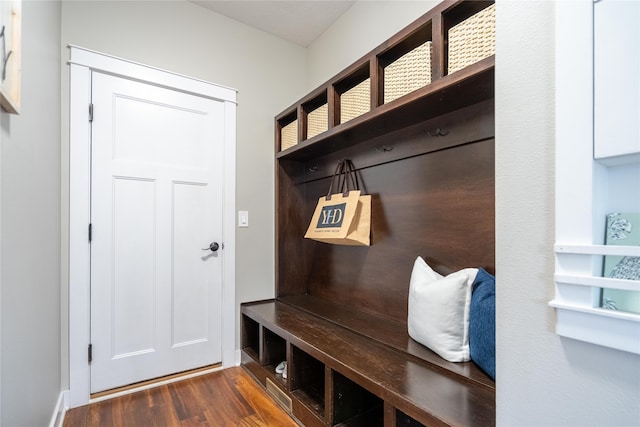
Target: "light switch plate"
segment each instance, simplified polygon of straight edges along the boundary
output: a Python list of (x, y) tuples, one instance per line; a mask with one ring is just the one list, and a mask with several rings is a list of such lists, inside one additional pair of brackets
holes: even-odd
[(249, 225), (249, 216), (248, 211), (239, 211), (238, 214), (238, 226), (241, 227), (248, 227)]

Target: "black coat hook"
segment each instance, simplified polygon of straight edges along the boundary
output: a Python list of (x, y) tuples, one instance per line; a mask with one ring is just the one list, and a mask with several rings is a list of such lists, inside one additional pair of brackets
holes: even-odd
[(437, 128), (433, 131), (429, 131), (428, 134), (433, 137), (440, 136), (446, 136), (449, 132), (448, 130), (439, 128)]

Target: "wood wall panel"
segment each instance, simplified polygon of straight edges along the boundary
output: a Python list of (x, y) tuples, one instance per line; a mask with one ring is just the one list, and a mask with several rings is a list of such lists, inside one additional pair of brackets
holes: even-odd
[[(305, 293), (406, 322), (408, 286), (414, 260), (419, 254), (433, 264), (441, 265), (453, 271), (467, 267), (482, 267), (494, 272), (494, 140), (490, 139), (371, 167), (359, 171), (360, 178), (372, 196), (372, 247), (339, 246), (304, 240), (302, 246), (307, 253), (311, 254)], [(317, 196), (328, 189), (328, 178), (307, 183), (305, 209), (310, 216), (317, 201)]]

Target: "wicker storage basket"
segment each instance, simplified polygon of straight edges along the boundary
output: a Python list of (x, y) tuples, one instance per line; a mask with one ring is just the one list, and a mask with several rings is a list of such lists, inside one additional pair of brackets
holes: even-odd
[(370, 111), (370, 79), (368, 78), (351, 89), (343, 93), (340, 97), (340, 123), (344, 123), (361, 115), (369, 111)]
[(328, 130), (328, 104), (324, 104), (307, 114), (307, 140), (319, 134)]
[(493, 4), (450, 29), (448, 35), (448, 75), (491, 55), (495, 54), (495, 4)]
[(294, 121), (281, 128), (281, 150), (284, 150), (294, 146), (298, 143), (297, 138), (298, 133), (297, 131), (298, 125), (298, 121), (294, 119)]
[(431, 70), (432, 42), (429, 41), (407, 53), (386, 67), (384, 71), (384, 103), (390, 102), (400, 97), (431, 83)]

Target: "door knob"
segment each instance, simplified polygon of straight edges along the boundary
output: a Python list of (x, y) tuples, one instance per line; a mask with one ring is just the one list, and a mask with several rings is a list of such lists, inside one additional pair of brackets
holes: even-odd
[(201, 250), (215, 252), (219, 249), (219, 244), (216, 242), (212, 242), (209, 246), (208, 248), (204, 248)]

